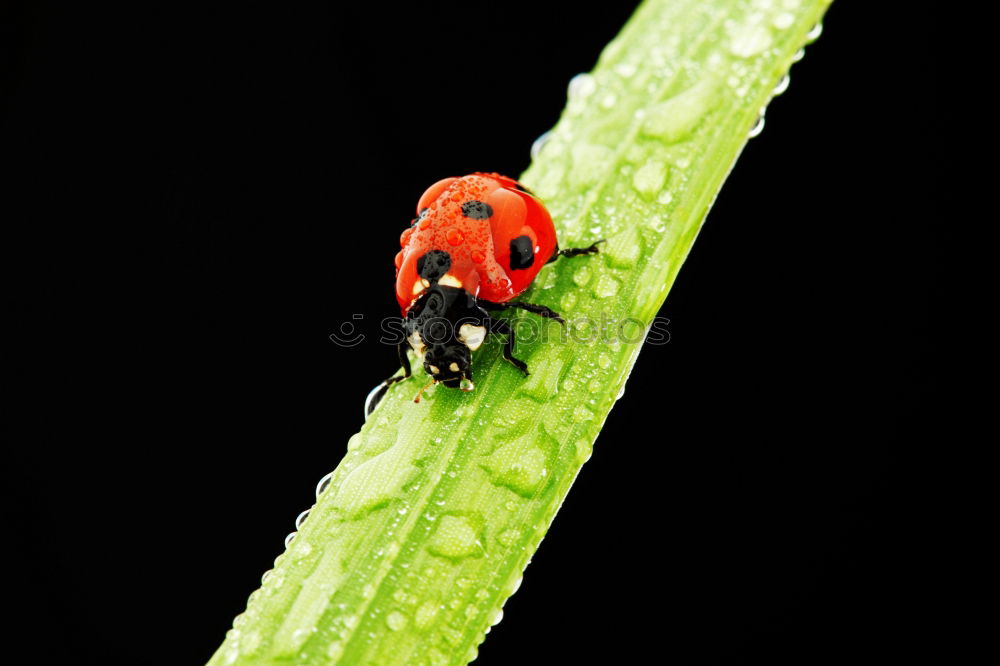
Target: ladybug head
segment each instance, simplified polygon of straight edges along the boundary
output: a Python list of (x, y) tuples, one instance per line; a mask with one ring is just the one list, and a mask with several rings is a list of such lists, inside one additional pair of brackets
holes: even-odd
[(470, 339), (470, 332), (474, 330), (486, 330), (473, 324), (466, 323), (447, 316), (436, 317), (426, 316), (420, 318), (415, 335), (410, 340), (420, 340), (420, 347), (423, 357), (425, 371), (435, 382), (439, 382), (450, 388), (461, 388), (472, 391), (471, 351), (478, 348), (480, 340)]
[(471, 355), (469, 347), (457, 340), (453, 340), (446, 344), (434, 344), (427, 347), (424, 358), (424, 366), (428, 375), (450, 388), (459, 388), (463, 379), (471, 380)]
[(407, 316), (407, 339), (410, 345), (422, 359), (425, 370), (434, 382), (439, 382), (450, 388), (461, 388), (467, 391), (472, 390), (471, 352), (477, 349), (482, 343), (487, 330), (483, 320), (486, 315), (475, 304), (475, 299), (461, 289), (433, 284), (418, 301)]

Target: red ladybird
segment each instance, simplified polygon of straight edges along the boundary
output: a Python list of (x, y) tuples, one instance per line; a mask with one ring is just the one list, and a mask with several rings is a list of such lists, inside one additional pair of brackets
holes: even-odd
[(449, 387), (472, 391), (471, 352), (476, 350), (490, 332), (506, 335), (503, 357), (528, 375), (526, 364), (513, 356), (514, 333), (505, 320), (492, 318), (488, 312), (514, 307), (562, 322), (562, 317), (547, 307), (512, 300), (528, 288), (544, 264), (561, 257), (597, 253), (597, 242), (586, 248), (559, 250), (551, 216), (539, 200), (530, 191), (513, 179), (494, 173), (477, 173), (440, 180), (425, 191), (417, 205), (417, 216), (399, 238), (402, 249), (396, 256), (396, 294), (404, 319), (405, 340), (397, 346), (404, 375), (388, 378), (369, 397), (366, 413), (370, 413), (389, 385), (412, 375), (406, 349), (413, 348), (433, 381)]

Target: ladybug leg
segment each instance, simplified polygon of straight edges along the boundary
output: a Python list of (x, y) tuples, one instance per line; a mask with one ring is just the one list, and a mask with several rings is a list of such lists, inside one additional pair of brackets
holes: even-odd
[(397, 344), (397, 351), (400, 363), (404, 371), (402, 376), (395, 376), (390, 377), (374, 388), (367, 397), (365, 403), (365, 419), (371, 414), (387, 393), (389, 387), (396, 382), (409, 378), (411, 375), (411, 368), (408, 356), (406, 350), (408, 346), (408, 342), (404, 341)]
[(552, 263), (561, 256), (568, 257), (595, 254), (599, 252), (598, 244), (606, 242), (606, 239), (600, 239), (589, 246), (585, 248), (569, 248), (561, 250), (557, 246), (551, 257), (546, 263)]
[(519, 308), (545, 318), (550, 318), (555, 320), (561, 324), (565, 324), (565, 320), (556, 312), (546, 306), (521, 302), (510, 302), (503, 304), (509, 307)]
[(506, 340), (503, 350), (503, 358), (508, 361), (520, 370), (527, 376), (529, 374), (526, 363), (518, 359), (513, 356), (513, 348), (515, 340), (515, 334), (513, 330), (506, 321), (498, 319), (491, 318), (488, 323), (490, 332), (502, 334), (506, 336)]
[(479, 300), (477, 304), (487, 310), (496, 311), (512, 307), (522, 309), (540, 316), (553, 319), (564, 325), (565, 321), (560, 314), (552, 310), (546, 306), (521, 302), (516, 302), (496, 303), (487, 301)]

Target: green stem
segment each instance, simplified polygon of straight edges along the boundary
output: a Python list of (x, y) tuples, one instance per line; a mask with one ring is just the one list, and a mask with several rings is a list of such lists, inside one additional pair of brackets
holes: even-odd
[[(563, 116), (523, 180), (548, 204), (564, 247), (586, 245), (602, 237), (609, 240), (598, 256), (562, 259), (543, 270), (529, 297), (566, 315), (568, 328), (527, 315), (517, 316), (519, 353), (533, 372), (527, 379), (502, 359), (496, 341), (476, 353), (477, 389), (471, 394), (435, 387), (416, 405), (411, 398), (427, 380), (419, 369), (415, 378), (396, 385), (357, 435), (295, 539), (236, 622), (209, 664), (463, 664), (473, 659), (486, 631), (495, 622), (573, 482), (627, 378), (644, 337), (692, 245), (711, 204), (762, 111), (830, 0), (647, 0), (602, 55), (594, 73), (576, 78)], [(558, 612), (558, 599), (546, 601)]]

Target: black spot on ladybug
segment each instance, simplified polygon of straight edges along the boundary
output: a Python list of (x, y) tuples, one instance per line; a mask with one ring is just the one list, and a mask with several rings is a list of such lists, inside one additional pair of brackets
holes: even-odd
[(440, 250), (431, 250), (418, 258), (416, 267), (419, 276), (430, 281), (436, 281), (446, 274), (451, 266), (451, 259), (448, 252)]
[(493, 215), (493, 209), (489, 204), (476, 200), (472, 200), (462, 203), (461, 208), (464, 216), (474, 219), (483, 220), (487, 219)]
[(531, 267), (534, 261), (534, 253), (530, 237), (526, 235), (522, 235), (515, 238), (510, 241), (510, 264), (512, 269), (525, 269)]

